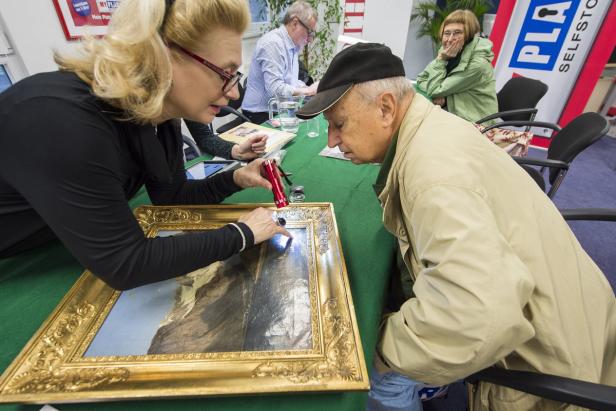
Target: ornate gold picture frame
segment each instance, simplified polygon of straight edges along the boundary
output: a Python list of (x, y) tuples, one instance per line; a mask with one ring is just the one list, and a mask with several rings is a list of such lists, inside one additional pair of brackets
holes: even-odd
[[(59, 403), (146, 398), (288, 392), (368, 390), (369, 383), (343, 256), (332, 205), (328, 203), (305, 203), (276, 211), (287, 220), (286, 228), (295, 236), (291, 242), (281, 235), (220, 263), (216, 263), (188, 275), (123, 292), (113, 290), (86, 270), (0, 379), (0, 403)], [(271, 203), (238, 205), (171, 207), (144, 206), (136, 209), (135, 214), (147, 237), (171, 235), (193, 235), (202, 230), (220, 227), (257, 207), (272, 207)]]

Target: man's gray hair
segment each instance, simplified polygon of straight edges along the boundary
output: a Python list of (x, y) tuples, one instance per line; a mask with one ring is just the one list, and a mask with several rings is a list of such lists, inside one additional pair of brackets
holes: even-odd
[(293, 3), (287, 10), (284, 16), (283, 23), (285, 25), (290, 23), (294, 17), (298, 17), (304, 24), (308, 24), (311, 18), (316, 21), (318, 18), (318, 14), (316, 10), (312, 8), (312, 6), (305, 1), (300, 0)]
[(355, 87), (365, 102), (370, 103), (374, 102), (379, 95), (386, 92), (392, 92), (398, 101), (402, 100), (414, 91), (411, 81), (405, 77), (400, 76), (398, 77), (393, 77), (369, 81), (357, 84)]

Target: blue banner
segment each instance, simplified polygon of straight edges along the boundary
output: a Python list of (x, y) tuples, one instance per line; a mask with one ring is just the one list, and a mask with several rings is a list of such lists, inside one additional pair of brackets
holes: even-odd
[(580, 4), (580, 0), (576, 0), (556, 2), (552, 0), (531, 0), (518, 37), (512, 56), (508, 67), (552, 71), (555, 65)]

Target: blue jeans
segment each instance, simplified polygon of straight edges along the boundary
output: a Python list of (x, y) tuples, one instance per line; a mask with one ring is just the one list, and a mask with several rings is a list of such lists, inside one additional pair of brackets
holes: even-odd
[(394, 372), (378, 373), (373, 367), (370, 380), (370, 391), (368, 395), (367, 411), (423, 411), (422, 402), (418, 392), (426, 385)]
[(439, 397), (447, 393), (448, 386), (430, 386), (407, 377), (392, 371), (381, 374), (376, 371), (373, 366), (370, 382), (370, 391), (368, 395), (367, 411), (423, 411), (422, 402), (434, 398)]

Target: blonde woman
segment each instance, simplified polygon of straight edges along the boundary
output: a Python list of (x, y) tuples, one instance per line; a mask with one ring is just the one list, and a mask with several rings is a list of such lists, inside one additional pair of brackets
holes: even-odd
[(126, 289), (178, 276), (223, 259), (277, 234), (290, 235), (285, 229), (274, 224), (270, 210), (258, 209), (241, 217), (238, 222), (215, 230), (169, 238), (145, 239), (127, 203), (144, 183), (153, 204), (189, 204), (214, 203), (243, 188), (252, 187), (272, 188), (259, 172), (262, 160), (258, 159), (243, 168), (202, 181), (186, 181), (182, 161), (182, 142), (178, 117), (209, 124), (222, 106), (238, 96), (237, 83), (241, 77), (241, 37), (249, 22), (249, 14), (245, 0), (123, 0), (113, 16), (107, 37), (85, 41), (78, 56), (55, 55), (61, 71), (35, 75), (15, 84), (0, 96), (0, 259), (58, 238), (83, 265), (116, 289)]
[(480, 28), (477, 17), (470, 10), (456, 10), (447, 16), (440, 27), (440, 36), (442, 44), (437, 57), (417, 77), (417, 87), (431, 98), (433, 102), (452, 113), (469, 121), (474, 122), (490, 114), (498, 112), (494, 75), (491, 63), (494, 56), (492, 50), (492, 44), (489, 40), (479, 36)]

